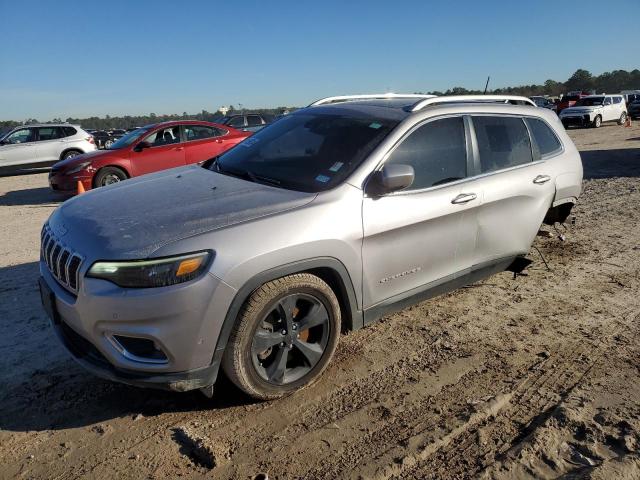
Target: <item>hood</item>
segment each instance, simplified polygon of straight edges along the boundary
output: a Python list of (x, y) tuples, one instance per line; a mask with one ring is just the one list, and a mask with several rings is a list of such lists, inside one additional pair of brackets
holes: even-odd
[(298, 207), (313, 200), (317, 194), (292, 191), (254, 183), (212, 172), (197, 166), (189, 166), (164, 171), (93, 190), (65, 202), (52, 215), (49, 220), (50, 226), (62, 242), (88, 258), (109, 260), (146, 258), (160, 247), (174, 241)]
[[(84, 162), (98, 160), (107, 157), (111, 157), (117, 154), (120, 150), (95, 150), (90, 152), (79, 155), (60, 161), (56, 163), (52, 166), (52, 170), (56, 171), (65, 170), (71, 167), (79, 164)], [(127, 150), (122, 150), (123, 153)]]

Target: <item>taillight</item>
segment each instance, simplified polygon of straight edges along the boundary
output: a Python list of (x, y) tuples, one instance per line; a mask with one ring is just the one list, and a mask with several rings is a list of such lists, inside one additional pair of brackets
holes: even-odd
[(85, 140), (92, 144), (94, 144), (94, 138), (91, 136), (90, 136), (85, 139)]

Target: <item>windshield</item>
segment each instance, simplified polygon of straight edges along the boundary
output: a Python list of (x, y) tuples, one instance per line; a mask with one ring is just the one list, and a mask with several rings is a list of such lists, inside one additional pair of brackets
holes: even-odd
[(207, 168), (222, 173), (237, 176), (261, 183), (267, 183), (285, 188), (308, 192), (317, 192), (330, 189), (344, 181), (366, 157), (388, 134), (398, 124), (397, 120), (350, 116), (337, 114), (307, 113), (289, 115), (261, 130), (221, 156)]
[(576, 101), (580, 99), (580, 97), (578, 96), (565, 96), (562, 98), (562, 102)]
[(149, 131), (153, 127), (143, 127), (130, 132), (123, 136), (115, 142), (110, 146), (109, 150), (121, 149), (129, 146), (135, 142), (144, 134)]
[(604, 101), (604, 97), (586, 97), (588, 98), (583, 98), (577, 101), (575, 105), (576, 106), (593, 106), (602, 105)]

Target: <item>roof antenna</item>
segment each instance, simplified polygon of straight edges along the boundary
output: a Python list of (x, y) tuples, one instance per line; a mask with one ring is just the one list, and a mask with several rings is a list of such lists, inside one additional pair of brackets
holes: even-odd
[(485, 86), (485, 88), (483, 94), (486, 94), (487, 93), (488, 85), (490, 80), (490, 76), (488, 76)]

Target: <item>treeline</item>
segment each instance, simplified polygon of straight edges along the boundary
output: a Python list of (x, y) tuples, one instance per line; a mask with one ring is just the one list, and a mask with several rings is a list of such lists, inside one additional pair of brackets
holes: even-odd
[[(124, 129), (162, 122), (187, 119), (206, 121), (215, 121), (220, 119), (224, 116), (219, 110), (215, 112), (210, 112), (203, 109), (200, 113), (192, 114), (185, 112), (181, 114), (165, 114), (159, 115), (152, 113), (146, 115), (128, 116), (111, 116), (107, 115), (103, 118), (98, 117), (80, 118), (75, 118), (71, 117), (64, 119), (58, 118), (45, 122), (40, 122), (36, 119), (28, 119), (24, 122), (10, 121), (0, 121), (0, 131), (20, 125), (26, 124), (43, 123), (67, 123), (80, 125), (84, 128), (102, 130), (107, 130), (115, 128), (120, 128)], [(290, 107), (285, 107), (258, 109), (247, 109), (237, 110), (232, 104), (226, 114), (227, 115), (239, 113), (252, 113), (257, 112), (267, 114), (276, 115), (280, 114), (284, 111), (289, 111), (294, 110)]]
[[(581, 91), (601, 93), (618, 93), (624, 90), (640, 89), (640, 69), (635, 69), (631, 71), (617, 70), (594, 76), (587, 70), (579, 69), (565, 83), (549, 79), (540, 85), (535, 84), (489, 90), (487, 94), (505, 94), (526, 96), (543, 95), (555, 96), (572, 91)], [(427, 92), (436, 95), (449, 95), (482, 94), (484, 90), (470, 90), (460, 87), (455, 87), (444, 92), (439, 91)]]
[[(506, 94), (527, 96), (538, 95), (547, 95), (556, 96), (569, 91), (595, 91), (599, 93), (617, 93), (623, 90), (640, 89), (640, 70), (636, 69), (631, 71), (617, 70), (594, 76), (588, 70), (578, 69), (566, 82), (560, 82), (550, 79), (539, 85), (534, 84), (488, 90), (489, 94)], [(82, 118), (53, 119), (49, 123), (65, 121), (74, 124), (78, 124), (86, 128), (107, 130), (113, 128), (130, 128), (165, 121), (185, 119), (194, 119), (208, 121), (215, 121), (223, 116), (220, 111), (212, 112), (204, 110), (196, 114), (187, 113), (158, 115), (151, 113), (147, 115), (112, 117), (108, 115), (103, 118), (97, 117)], [(482, 94), (484, 90), (470, 90), (459, 86), (445, 91), (434, 91), (426, 93), (442, 95)], [(0, 121), (0, 131), (22, 124), (38, 123), (38, 119), (29, 119), (23, 122), (13, 121)], [(258, 112), (272, 114), (278, 114), (286, 110), (293, 110), (293, 108), (279, 107), (270, 109), (243, 109), (242, 112)], [(230, 106), (227, 114), (240, 112), (234, 106)]]

